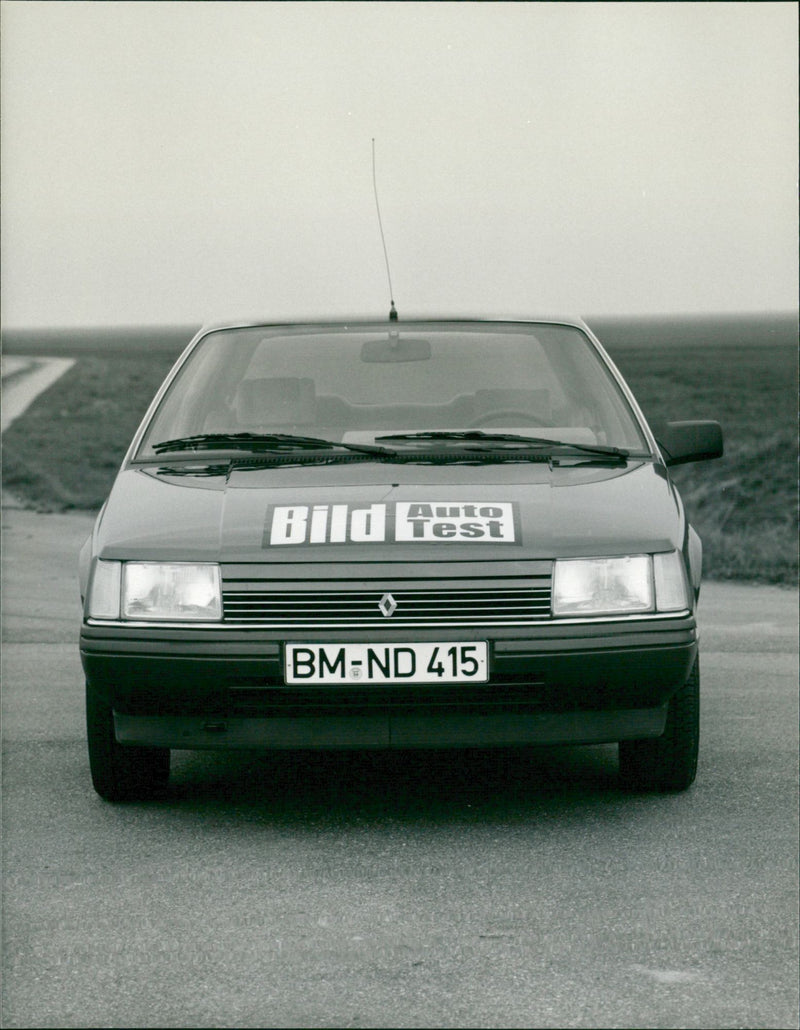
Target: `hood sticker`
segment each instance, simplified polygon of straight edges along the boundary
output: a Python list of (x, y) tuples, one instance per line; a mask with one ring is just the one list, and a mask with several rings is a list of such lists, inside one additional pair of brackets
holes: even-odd
[(398, 502), (390, 503), (354, 504), (268, 505), (262, 547), (375, 543), (467, 543), (522, 544), (517, 502), (468, 503), (454, 502)]

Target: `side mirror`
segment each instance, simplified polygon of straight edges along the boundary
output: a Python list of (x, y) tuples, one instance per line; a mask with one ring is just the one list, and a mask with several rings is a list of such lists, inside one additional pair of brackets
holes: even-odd
[(718, 458), (723, 455), (723, 440), (721, 426), (717, 421), (703, 420), (705, 421), (678, 421), (665, 423), (655, 435), (668, 467), (690, 462)]

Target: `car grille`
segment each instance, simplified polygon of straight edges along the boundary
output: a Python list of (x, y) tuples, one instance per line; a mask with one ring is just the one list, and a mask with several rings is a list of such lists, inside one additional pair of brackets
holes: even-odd
[(409, 625), (444, 626), (523, 624), (548, 618), (550, 613), (550, 577), (540, 577), (523, 585), (478, 589), (456, 588), (447, 589), (345, 590), (307, 591), (303, 590), (223, 589), (223, 608), (225, 622), (253, 624), (268, 627), (398, 627)]
[(462, 684), (439, 687), (414, 685), (411, 689), (406, 687), (340, 688), (309, 689), (262, 687), (258, 689), (230, 689), (220, 712), (228, 716), (273, 717), (330, 716), (381, 714), (487, 714), (536, 711), (553, 702), (552, 692), (546, 689), (543, 677), (534, 675), (516, 676), (503, 675), (495, 682), (483, 685)]

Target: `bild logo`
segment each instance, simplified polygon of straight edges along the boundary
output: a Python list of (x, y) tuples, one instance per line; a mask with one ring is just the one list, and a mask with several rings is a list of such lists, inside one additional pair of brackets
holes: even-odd
[(516, 502), (469, 503), (444, 501), (440, 502), (410, 502), (355, 504), (276, 505), (268, 507), (264, 536), (264, 547), (383, 543), (462, 543), (517, 544), (521, 542)]

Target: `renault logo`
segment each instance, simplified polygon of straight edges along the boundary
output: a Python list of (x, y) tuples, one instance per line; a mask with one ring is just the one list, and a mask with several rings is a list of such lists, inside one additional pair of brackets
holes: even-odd
[(384, 617), (391, 617), (397, 608), (397, 603), (390, 593), (385, 593), (381, 598), (378, 604), (378, 606)]

